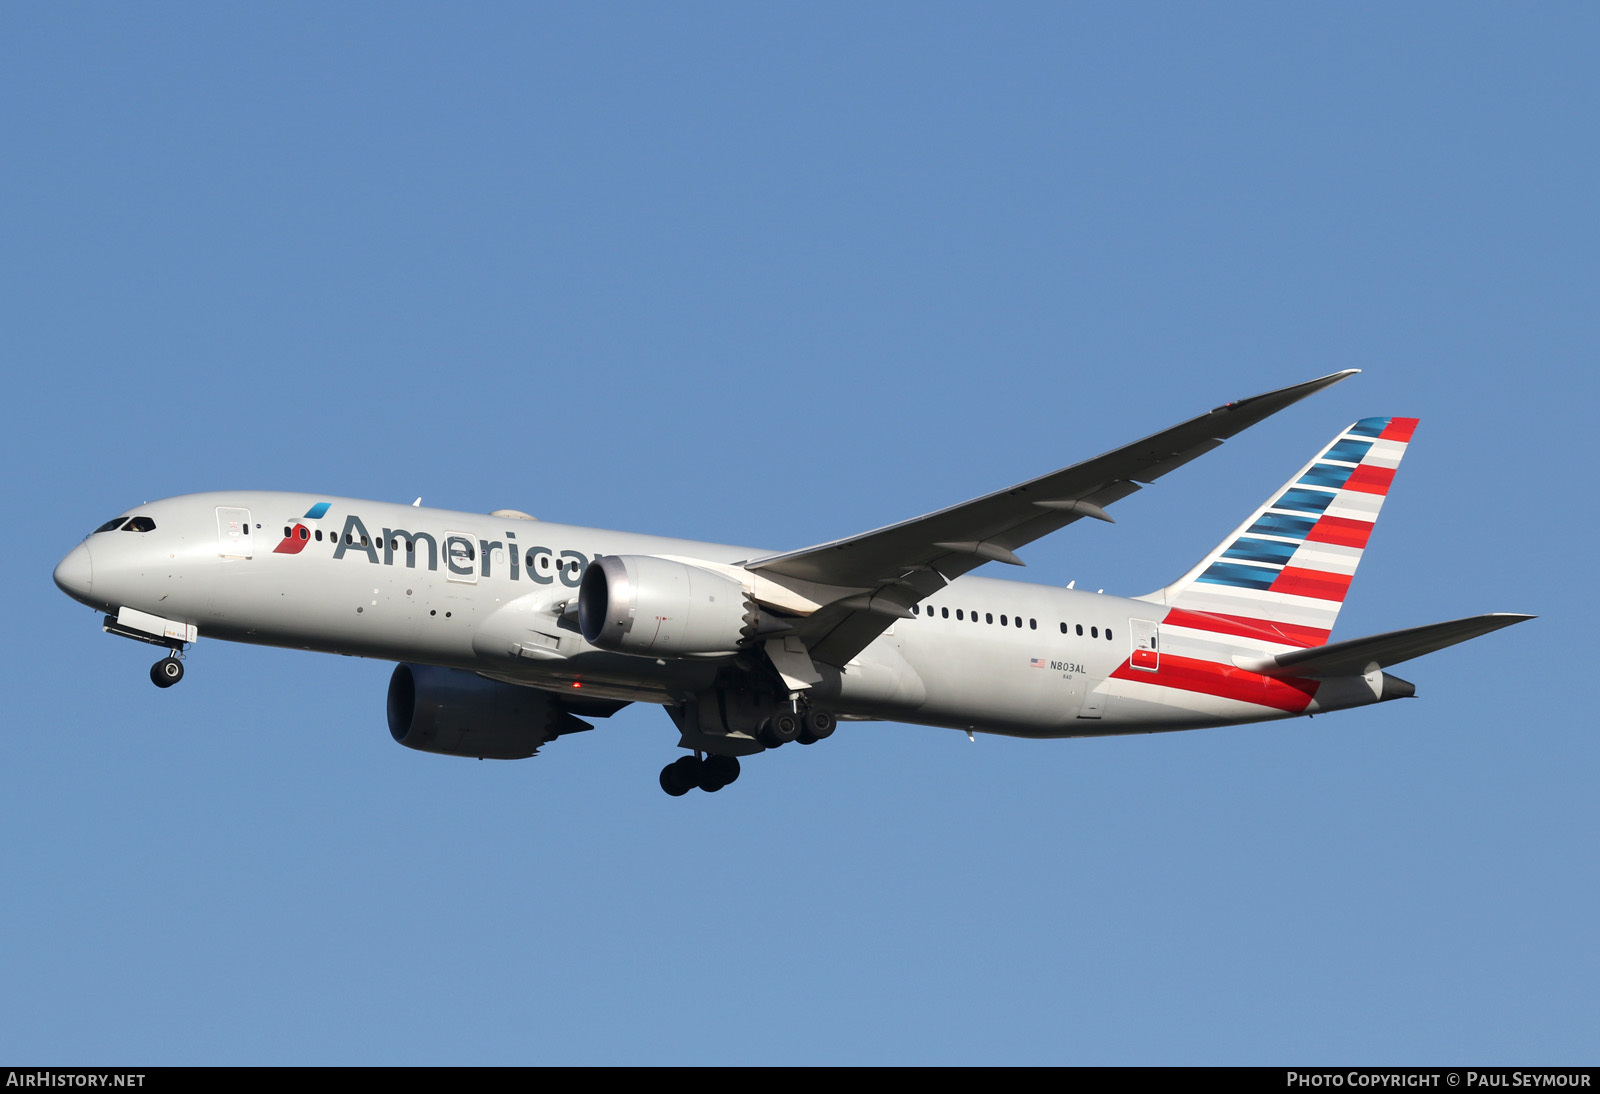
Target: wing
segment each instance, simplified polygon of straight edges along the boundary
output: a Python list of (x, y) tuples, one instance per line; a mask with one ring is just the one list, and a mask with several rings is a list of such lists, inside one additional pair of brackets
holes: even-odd
[(1220, 406), (1183, 423), (1097, 457), (953, 507), (856, 536), (746, 562), (746, 568), (776, 579), (787, 578), (860, 590), (822, 607), (796, 628), (814, 660), (841, 666), (872, 642), (896, 618), (910, 617), (909, 607), (955, 578), (990, 560), (1022, 565), (1014, 550), (1086, 516), (1110, 522), (1105, 507), (1223, 443), (1227, 439), (1305, 397), (1359, 372), (1353, 369)]

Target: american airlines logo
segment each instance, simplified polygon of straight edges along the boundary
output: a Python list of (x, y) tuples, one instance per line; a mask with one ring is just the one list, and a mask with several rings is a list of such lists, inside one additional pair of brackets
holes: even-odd
[[(299, 554), (311, 540), (311, 531), (303, 523), (295, 522), (292, 527), (286, 528), (285, 538), (273, 549), (275, 554)], [(320, 519), (330, 507), (330, 502), (319, 502), (312, 506), (302, 519), (311, 520)]]
[[(504, 540), (489, 540), (458, 532), (433, 533), (385, 527), (377, 537), (372, 536), (359, 515), (346, 516), (341, 533), (326, 535), (334, 544), (333, 559), (342, 559), (349, 555), (363, 556), (370, 564), (439, 570), (441, 559), (448, 574), (461, 579), (501, 577), (547, 585), (557, 582), (576, 589), (591, 558), (579, 551), (541, 546), (523, 546), (509, 530)], [(322, 541), (324, 533), (307, 527), (304, 521), (315, 521), (326, 514), (331, 504), (323, 501), (311, 507), (303, 517), (286, 526), (286, 536), (273, 551), (278, 554), (300, 554), (312, 540)]]

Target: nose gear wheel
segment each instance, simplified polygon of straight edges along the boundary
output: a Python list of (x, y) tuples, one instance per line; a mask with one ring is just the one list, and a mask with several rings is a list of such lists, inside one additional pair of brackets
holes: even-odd
[(170, 656), (159, 661), (151, 667), (150, 676), (153, 683), (160, 688), (167, 688), (177, 683), (183, 678), (184, 670), (182, 662), (174, 656)]

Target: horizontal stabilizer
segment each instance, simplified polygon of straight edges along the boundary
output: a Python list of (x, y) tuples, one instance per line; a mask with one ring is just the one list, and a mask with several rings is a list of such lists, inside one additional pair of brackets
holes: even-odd
[(1383, 669), (1535, 617), (1527, 614), (1492, 613), (1426, 625), (1315, 647), (1288, 652), (1239, 666), (1272, 677), (1329, 677), (1367, 674), (1375, 668)]

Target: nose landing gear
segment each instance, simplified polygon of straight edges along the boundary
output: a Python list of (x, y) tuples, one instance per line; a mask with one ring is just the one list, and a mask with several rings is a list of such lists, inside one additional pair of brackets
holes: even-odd
[(165, 689), (180, 681), (185, 673), (181, 658), (187, 644), (194, 642), (199, 637), (195, 624), (160, 617), (123, 606), (116, 615), (105, 615), (102, 628), (106, 633), (165, 648), (169, 654), (150, 668), (150, 677), (155, 686)]
[(150, 678), (155, 685), (160, 688), (167, 688), (177, 683), (183, 678), (184, 672), (183, 662), (175, 656), (169, 656), (154, 664), (150, 670)]

